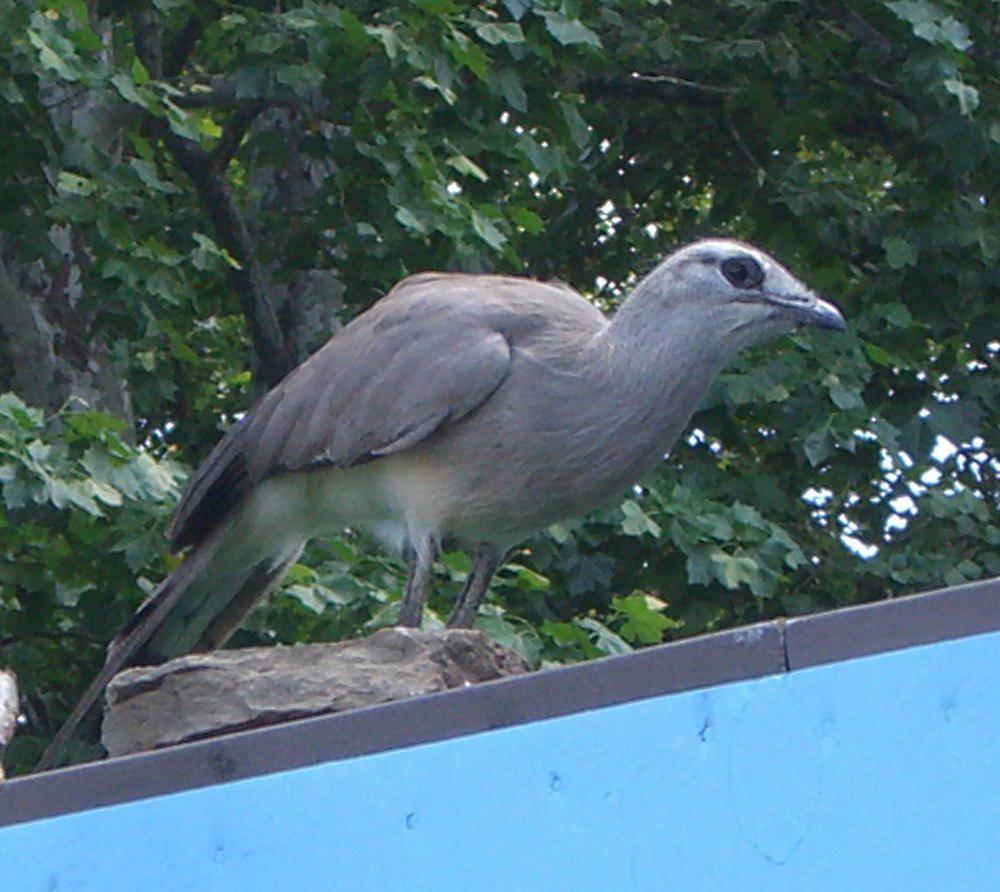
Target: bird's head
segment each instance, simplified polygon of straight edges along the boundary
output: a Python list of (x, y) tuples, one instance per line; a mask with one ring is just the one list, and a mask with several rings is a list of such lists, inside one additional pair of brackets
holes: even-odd
[(780, 334), (800, 325), (809, 325), (840, 331), (845, 329), (844, 319), (837, 307), (820, 297), (765, 252), (739, 241), (724, 239), (707, 239), (685, 246), (665, 259), (649, 278), (658, 281), (656, 289), (672, 306), (682, 306), (718, 319), (725, 319), (731, 330), (747, 342), (758, 342)]
[(723, 355), (731, 356), (744, 348), (781, 335), (800, 325), (813, 325), (838, 331), (844, 331), (844, 318), (838, 309), (796, 278), (775, 259), (757, 248), (731, 239), (705, 239), (684, 247), (670, 255), (643, 280), (619, 311), (620, 325), (646, 327), (652, 313), (657, 314), (665, 310), (693, 337), (709, 338), (717, 343)]

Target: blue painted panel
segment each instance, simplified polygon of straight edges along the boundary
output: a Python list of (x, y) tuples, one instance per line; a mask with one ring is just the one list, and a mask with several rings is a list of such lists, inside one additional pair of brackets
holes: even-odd
[(513, 728), (10, 827), (0, 832), (0, 889), (21, 891), (156, 890), (616, 890), (621, 889), (1000, 890), (1000, 632), (746, 682), (648, 700)]

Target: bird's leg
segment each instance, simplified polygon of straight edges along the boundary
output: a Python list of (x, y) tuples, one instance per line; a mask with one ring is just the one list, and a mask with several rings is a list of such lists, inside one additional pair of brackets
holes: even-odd
[(477, 549), (475, 558), (464, 585), (447, 623), (450, 628), (470, 628), (477, 617), (479, 605), (501, 561), (501, 556), (495, 547), (487, 543), (480, 543)]
[(401, 626), (420, 627), (423, 607), (426, 599), (433, 569), (433, 564), (438, 552), (437, 543), (433, 536), (426, 536), (409, 548), (409, 571), (397, 624)]

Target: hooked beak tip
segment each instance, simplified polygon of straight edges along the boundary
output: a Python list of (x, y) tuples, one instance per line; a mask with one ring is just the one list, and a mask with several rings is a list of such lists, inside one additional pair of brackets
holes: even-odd
[(846, 322), (839, 309), (829, 301), (817, 297), (814, 304), (810, 309), (810, 317), (807, 321), (820, 328), (841, 332), (846, 331)]
[(810, 292), (792, 294), (765, 294), (765, 300), (779, 308), (782, 315), (799, 324), (806, 324), (833, 331), (844, 332), (846, 328), (846, 323), (839, 309), (832, 303)]

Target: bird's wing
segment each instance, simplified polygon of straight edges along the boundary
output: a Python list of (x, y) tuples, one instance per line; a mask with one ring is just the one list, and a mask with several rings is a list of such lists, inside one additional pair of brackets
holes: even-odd
[(354, 320), (260, 400), (215, 448), (194, 478), (171, 523), (170, 535), (177, 548), (196, 543), (257, 483), (273, 475), (323, 465), (347, 467), (411, 447), (429, 436), (445, 422), (459, 420), (483, 404), (508, 375), (511, 359), (510, 343), (497, 321), (494, 302), (476, 300), (476, 284), (488, 288), (488, 277), (424, 275), (405, 280), (371, 309)]

